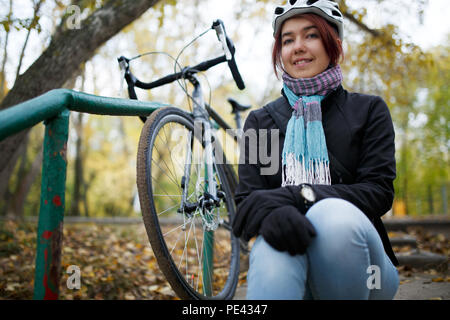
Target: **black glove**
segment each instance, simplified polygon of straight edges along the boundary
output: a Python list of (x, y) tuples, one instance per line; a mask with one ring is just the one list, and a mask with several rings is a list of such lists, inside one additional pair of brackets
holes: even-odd
[(316, 232), (314, 226), (310, 223), (309, 219), (298, 211), (298, 209), (292, 206), (284, 206), (274, 210), (271, 214), (266, 217), (262, 223), (260, 230), (260, 233), (266, 241), (274, 248), (279, 251), (288, 251), (290, 255), (300, 254), (304, 254), (307, 248), (311, 242), (312, 238), (316, 236)]
[(241, 237), (246, 241), (257, 235), (261, 225), (261, 223), (266, 216), (273, 212), (274, 209), (284, 206), (289, 205), (293, 206), (305, 214), (306, 210), (304, 206), (303, 198), (300, 194), (300, 188), (297, 186), (288, 186), (274, 189), (256, 190), (252, 192), (238, 206), (236, 216), (232, 223), (234, 233), (237, 237)]

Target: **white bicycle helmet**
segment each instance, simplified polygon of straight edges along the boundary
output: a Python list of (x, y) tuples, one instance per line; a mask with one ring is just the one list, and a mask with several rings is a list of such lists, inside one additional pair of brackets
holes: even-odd
[(313, 13), (320, 16), (336, 27), (340, 38), (342, 41), (344, 36), (343, 29), (343, 24), (344, 22), (342, 13), (340, 11), (337, 3), (329, 0), (289, 0), (286, 5), (282, 6), (276, 7), (273, 20), (273, 29), (274, 31), (273, 36), (275, 37), (284, 21), (298, 14)]

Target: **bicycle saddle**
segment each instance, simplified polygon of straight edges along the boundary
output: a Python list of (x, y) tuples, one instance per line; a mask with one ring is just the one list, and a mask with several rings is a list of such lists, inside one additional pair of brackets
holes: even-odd
[(232, 108), (232, 113), (235, 114), (236, 112), (240, 112), (249, 110), (252, 106), (250, 105), (243, 105), (239, 103), (235, 100), (231, 98), (228, 98), (227, 101), (231, 104)]

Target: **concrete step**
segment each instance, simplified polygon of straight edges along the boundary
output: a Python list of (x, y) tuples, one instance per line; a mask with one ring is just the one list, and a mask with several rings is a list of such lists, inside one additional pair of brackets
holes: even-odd
[(400, 252), (395, 254), (401, 266), (406, 266), (417, 269), (422, 270), (435, 269), (441, 271), (448, 271), (448, 262), (449, 258), (444, 255), (438, 254), (423, 250), (416, 249), (411, 250), (406, 252)]
[(418, 218), (412, 218), (408, 217), (404, 218), (393, 218), (387, 217), (382, 219), (385, 227), (387, 231), (394, 231), (407, 232), (411, 229), (422, 229), (425, 231), (435, 233), (443, 233), (446, 237), (450, 237), (450, 216), (446, 215), (437, 215), (435, 216), (430, 216)]
[(403, 235), (399, 236), (395, 236), (390, 238), (391, 245), (394, 247), (404, 247), (408, 246), (412, 248), (417, 248), (417, 240), (415, 237), (408, 235)]
[(390, 232), (390, 241), (400, 265), (421, 270), (437, 269), (445, 272), (448, 268), (448, 257), (444, 255), (434, 253), (424, 250), (419, 249), (416, 237), (407, 234), (403, 232)]

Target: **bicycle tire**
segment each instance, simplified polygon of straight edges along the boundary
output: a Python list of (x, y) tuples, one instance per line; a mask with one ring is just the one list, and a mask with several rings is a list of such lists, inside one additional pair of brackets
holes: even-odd
[[(205, 218), (196, 211), (190, 215), (175, 211), (179, 206), (176, 199), (181, 199), (181, 176), (177, 173), (181, 169), (175, 167), (181, 163), (180, 167), (185, 165), (184, 159), (176, 165), (171, 157), (172, 163), (167, 164), (157, 147), (160, 134), (167, 139), (160, 142), (166, 147), (172, 146), (166, 134), (172, 133), (179, 128), (187, 133), (194, 133), (194, 122), (191, 115), (177, 108), (169, 107), (159, 109), (153, 112), (144, 124), (139, 141), (137, 163), (137, 184), (143, 219), (148, 238), (160, 268), (175, 293), (182, 299), (231, 299), (234, 295), (237, 285), (239, 273), (239, 240), (232, 234), (230, 226), (235, 213), (233, 194), (227, 179), (226, 164), (215, 164), (216, 171), (215, 180), (219, 188), (224, 192), (225, 198), (221, 207), (216, 210), (225, 221), (214, 233), (213, 251), (214, 255), (212, 266), (202, 260), (208, 254), (204, 246), (206, 240), (210, 239), (210, 233), (205, 233)], [(170, 221), (182, 220), (180, 234), (175, 242), (172, 235), (179, 226), (167, 232), (164, 222), (164, 216), (168, 216)], [(190, 182), (196, 181), (196, 187), (190, 198), (198, 198), (197, 185), (202, 183), (201, 169), (191, 176)], [(176, 189), (180, 194), (171, 195), (172, 190), (164, 197), (157, 192), (168, 190), (163, 188), (168, 181), (173, 183), (172, 189)], [(202, 271), (206, 264), (206, 268), (213, 267), (210, 288), (206, 289), (206, 277)], [(184, 233), (185, 242), (182, 254), (177, 247), (179, 236)], [(192, 266), (190, 258), (191, 248), (195, 243), (197, 261)], [(173, 167), (173, 173), (162, 179), (161, 174), (168, 169)], [(199, 222), (202, 227), (202, 240), (196, 232), (196, 226)], [(191, 141), (196, 141), (196, 146), (203, 145), (193, 134)], [(170, 156), (176, 156), (174, 150), (168, 150)], [(171, 131), (162, 130), (169, 124)], [(151, 174), (158, 174), (159, 179), (155, 179)], [(193, 228), (193, 239), (187, 240), (190, 236)], [(198, 252), (201, 239), (201, 254)], [(188, 191), (190, 192), (192, 185), (188, 185)], [(187, 271), (189, 263), (192, 270)], [(170, 210), (166, 209), (168, 202)], [(182, 265), (186, 259), (185, 267)], [(179, 148), (180, 142), (176, 142)], [(188, 226), (189, 232), (185, 232)], [(175, 202), (175, 206), (170, 207)]]

